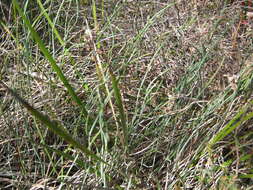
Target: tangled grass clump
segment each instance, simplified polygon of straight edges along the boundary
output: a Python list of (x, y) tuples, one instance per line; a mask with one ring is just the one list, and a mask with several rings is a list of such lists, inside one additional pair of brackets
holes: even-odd
[(252, 189), (252, 119), (253, 115), (252, 104), (253, 75), (252, 70), (252, 27), (250, 23), (242, 24), (241, 10), (238, 3), (215, 1), (172, 1), (74, 1), (21, 1), (13, 0), (10, 4), (0, 3), (5, 15), (1, 19), (0, 78), (0, 148), (1, 154), (0, 189), (38, 189), (42, 188), (73, 189), (97, 189), (101, 188), (118, 189)]

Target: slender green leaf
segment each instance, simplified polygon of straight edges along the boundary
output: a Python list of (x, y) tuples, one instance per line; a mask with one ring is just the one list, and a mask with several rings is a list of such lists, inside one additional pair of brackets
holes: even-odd
[(39, 120), (45, 125), (52, 131), (59, 136), (63, 138), (63, 139), (74, 147), (79, 149), (88, 156), (89, 156), (96, 160), (104, 163), (107, 164), (104, 160), (97, 156), (92, 152), (90, 151), (78, 142), (66, 131), (64, 127), (63, 127), (55, 121), (51, 121), (49, 117), (48, 116), (43, 114), (34, 108), (27, 102), (22, 98), (15, 92), (6, 85), (0, 80), (0, 83), (13, 97), (29, 111), (33, 116)]
[[(75, 161), (76, 164), (80, 167), (84, 169), (88, 168), (87, 167), (87, 163), (86, 163), (79, 159), (75, 159), (72, 155), (69, 154), (59, 150), (51, 147), (45, 144), (40, 144), (42, 143), (38, 144), (42, 146), (51, 152), (54, 152), (59, 155), (69, 160)], [(95, 173), (95, 171), (93, 167), (89, 166), (89, 168), (93, 171), (91, 172)]]
[(31, 33), (32, 36), (38, 45), (41, 51), (47, 59), (51, 65), (53, 69), (56, 73), (59, 78), (67, 89), (70, 95), (75, 102), (81, 107), (84, 114), (86, 117), (88, 114), (88, 113), (84, 105), (80, 99), (76, 94), (74, 90), (70, 84), (69, 83), (67, 79), (64, 75), (60, 68), (57, 64), (55, 60), (50, 53), (39, 36), (38, 34), (32, 26), (30, 22), (21, 9), (18, 3), (17, 4), (17, 0), (13, 0), (13, 3), (16, 8), (21, 16), (25, 24), (28, 28)]
[(44, 15), (52, 29), (56, 37), (62, 46), (65, 46), (65, 43), (62, 39), (54, 24), (50, 18), (46, 10), (41, 2), (41, 0), (37, 0), (37, 4), (38, 3), (41, 10), (42, 10), (42, 14)]
[(253, 178), (253, 174), (242, 174), (238, 176), (240, 177), (238, 178), (247, 178), (252, 179)]
[(124, 144), (127, 149), (128, 143), (128, 133), (127, 124), (126, 115), (124, 110), (122, 98), (119, 87), (118, 86), (118, 82), (115, 77), (112, 71), (110, 69), (110, 74), (112, 82), (112, 85), (115, 96), (116, 102), (119, 109), (120, 123), (123, 129), (124, 140)]
[(209, 147), (213, 146), (216, 143), (224, 138), (228, 135), (239, 126), (244, 122), (252, 118), (253, 118), (253, 112), (251, 112), (246, 115), (245, 114), (249, 105), (252, 105), (253, 101), (250, 104), (245, 107), (237, 114), (234, 117), (227, 125), (212, 138), (209, 143)]

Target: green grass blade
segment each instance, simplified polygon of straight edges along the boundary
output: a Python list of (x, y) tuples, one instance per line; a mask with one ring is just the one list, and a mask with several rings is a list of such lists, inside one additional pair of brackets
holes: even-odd
[(64, 48), (65, 44), (65, 43), (62, 39), (54, 24), (50, 18), (46, 10), (41, 2), (41, 0), (37, 0), (37, 2), (41, 10), (43, 15), (44, 15), (53, 31), (56, 37), (60, 43)]
[(238, 176), (240, 177), (238, 178), (243, 178), (246, 179), (244, 178), (252, 179), (253, 178), (253, 174), (242, 174)]
[[(242, 109), (238, 114), (236, 114), (232, 120), (219, 132), (211, 139), (208, 146), (210, 148), (216, 143), (224, 138), (228, 135), (239, 126), (244, 122), (252, 118), (253, 118), (253, 112), (251, 112), (246, 115), (244, 115), (246, 112), (249, 105), (248, 105)], [(252, 101), (248, 104), (252, 105), (253, 101)]]
[[(38, 144), (45, 148), (51, 152), (53, 152), (60, 156), (61, 156), (66, 159), (73, 161), (78, 166), (84, 170), (86, 170), (88, 166), (89, 168), (89, 173), (94, 173), (92, 174), (96, 173), (100, 178), (101, 176), (101, 172), (97, 172), (100, 170), (97, 168), (95, 168), (89, 165), (82, 160), (81, 159), (77, 159), (73, 156), (67, 153), (56, 149), (49, 146), (45, 144), (40, 144), (42, 143)], [(111, 177), (110, 174), (106, 174), (106, 176), (105, 176), (108, 181)]]
[(69, 83), (67, 79), (64, 75), (60, 68), (57, 64), (55, 60), (50, 53), (39, 36), (38, 34), (32, 26), (30, 22), (24, 14), (16, 0), (14, 0), (12, 1), (22, 18), (25, 24), (28, 28), (31, 33), (32, 36), (38, 45), (41, 51), (47, 59), (51, 65), (53, 69), (56, 73), (59, 78), (67, 89), (70, 95), (75, 102), (81, 107), (84, 114), (86, 117), (88, 114), (88, 113), (84, 105), (80, 99), (76, 94), (74, 90), (70, 84)]
[[(96, 34), (98, 33), (99, 29), (98, 21), (97, 16), (97, 11), (96, 4), (95, 0), (92, 0), (92, 15), (94, 23), (94, 26)], [(99, 49), (101, 45), (99, 41), (97, 44), (97, 48)]]
[(49, 117), (48, 116), (43, 114), (34, 108), (27, 102), (22, 98), (15, 92), (6, 85), (1, 81), (0, 82), (0, 83), (13, 97), (29, 111), (33, 116), (39, 120), (45, 125), (52, 131), (74, 147), (81, 150), (82, 152), (96, 160), (104, 163), (107, 164), (104, 160), (97, 156), (93, 153), (87, 149), (73, 138), (63, 127), (56, 122), (55, 121), (51, 121)]
[(122, 98), (119, 87), (118, 86), (118, 82), (112, 71), (110, 69), (110, 73), (112, 84), (113, 89), (117, 105), (119, 110), (120, 122), (121, 125), (123, 129), (124, 143), (126, 150), (128, 146), (128, 133), (127, 124), (126, 115), (124, 110)]
[[(69, 160), (75, 161), (76, 164), (80, 167), (84, 169), (86, 169), (87, 165), (86, 163), (79, 159), (75, 159), (72, 155), (69, 154), (59, 150), (51, 147), (45, 144), (40, 144), (42, 143), (38, 144), (42, 146), (51, 152), (54, 152), (59, 155)], [(93, 167), (89, 166), (90, 170), (91, 168), (92, 173), (95, 173), (95, 169)]]
[(92, 13), (94, 24), (95, 29), (96, 33), (98, 30), (98, 26), (97, 15), (96, 4), (95, 0), (92, 0)]

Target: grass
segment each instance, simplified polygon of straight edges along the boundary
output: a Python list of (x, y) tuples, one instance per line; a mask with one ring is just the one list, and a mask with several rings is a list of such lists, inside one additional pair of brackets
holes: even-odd
[(190, 1), (186, 4), (181, 1), (94, 1), (20, 1), (13, 0), (11, 4), (7, 1), (0, 4), (2, 11), (1, 19), (0, 60), (0, 148), (1, 154), (0, 189), (37, 189), (42, 188), (65, 189), (252, 189), (252, 76), (252, 22), (242, 25), (239, 4), (219, 1), (206, 2)]

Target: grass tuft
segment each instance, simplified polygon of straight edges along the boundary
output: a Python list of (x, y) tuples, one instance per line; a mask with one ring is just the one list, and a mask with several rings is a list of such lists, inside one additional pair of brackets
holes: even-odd
[(121, 1), (107, 0), (29, 1), (0, 1), (0, 146), (1, 158), (0, 165), (0, 189), (173, 189), (252, 189), (252, 140), (253, 102), (252, 89), (253, 71), (252, 73), (253, 31), (252, 22), (239, 1), (181, 1), (177, 0), (165, 1)]

